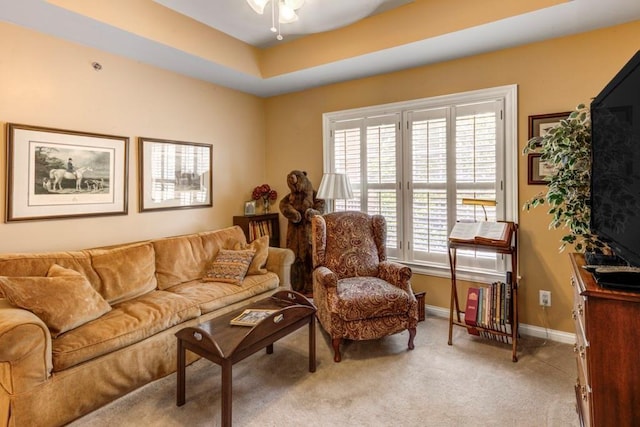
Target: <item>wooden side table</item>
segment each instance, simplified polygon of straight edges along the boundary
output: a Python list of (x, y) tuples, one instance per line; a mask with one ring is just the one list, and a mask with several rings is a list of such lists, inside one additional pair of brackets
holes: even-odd
[[(221, 406), (221, 426), (227, 427), (232, 425), (232, 365), (266, 347), (267, 354), (273, 353), (273, 343), (303, 326), (309, 324), (309, 372), (315, 372), (316, 366), (315, 339), (315, 318), (316, 308), (305, 296), (293, 291), (279, 291), (271, 297), (246, 306), (228, 314), (203, 323), (195, 327), (187, 327), (175, 333), (178, 340), (177, 353), (177, 406), (182, 406), (185, 402), (186, 349), (191, 351), (221, 366), (222, 379), (221, 388), (222, 399)], [(274, 309), (279, 310), (252, 327), (230, 325), (230, 321), (247, 308), (266, 309)]]

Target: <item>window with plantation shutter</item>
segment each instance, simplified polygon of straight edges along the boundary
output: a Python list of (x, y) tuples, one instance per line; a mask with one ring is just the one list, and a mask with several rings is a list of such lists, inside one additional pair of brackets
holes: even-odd
[[(324, 118), (325, 139), (324, 160), (325, 172), (347, 173), (355, 193), (352, 200), (337, 200), (328, 209), (337, 211), (355, 210), (384, 215), (388, 226), (387, 246), (389, 258), (409, 264), (418, 272), (437, 275), (449, 275), (447, 243), (449, 233), (456, 221), (483, 221), (486, 213), (481, 206), (462, 205), (462, 198), (493, 199), (498, 205), (485, 208), (488, 221), (517, 219), (517, 192), (516, 89), (514, 85), (497, 88), (327, 114)], [(458, 250), (458, 269), (466, 272), (469, 279), (488, 281), (503, 277), (504, 260), (497, 254)]]

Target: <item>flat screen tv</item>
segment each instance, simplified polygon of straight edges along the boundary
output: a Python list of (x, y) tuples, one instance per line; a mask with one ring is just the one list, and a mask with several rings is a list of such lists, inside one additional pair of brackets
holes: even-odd
[[(597, 96), (591, 103), (592, 141), (591, 196), (591, 231), (609, 244), (617, 255), (631, 266), (640, 267), (640, 51), (638, 51)], [(640, 289), (640, 276), (636, 284)]]

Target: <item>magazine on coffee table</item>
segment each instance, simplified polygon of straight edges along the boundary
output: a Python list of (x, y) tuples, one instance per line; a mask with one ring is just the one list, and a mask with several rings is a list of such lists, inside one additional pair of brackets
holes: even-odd
[(275, 309), (245, 309), (241, 314), (231, 320), (230, 323), (232, 325), (247, 326), (254, 326), (258, 323), (264, 319), (268, 317), (273, 313), (279, 311)]

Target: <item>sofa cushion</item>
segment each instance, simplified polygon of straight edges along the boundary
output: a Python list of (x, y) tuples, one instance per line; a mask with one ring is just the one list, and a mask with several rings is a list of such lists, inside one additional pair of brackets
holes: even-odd
[(213, 231), (209, 231), (198, 233), (198, 235), (202, 240), (203, 249), (208, 254), (207, 263), (215, 256), (220, 249), (226, 248), (226, 243), (231, 239), (242, 243), (246, 243), (246, 239), (243, 230), (238, 226), (233, 226)]
[(411, 303), (409, 294), (403, 290), (381, 279), (374, 277), (353, 277), (339, 280), (337, 285), (338, 299), (336, 311), (340, 317), (346, 321), (407, 314)]
[(78, 272), (88, 279), (93, 287), (98, 291), (100, 284), (100, 279), (91, 264), (91, 258), (85, 251), (71, 251), (69, 252), (29, 253), (19, 254), (4, 254), (0, 255), (0, 276), (15, 276), (19, 277), (34, 276), (46, 276), (49, 269), (53, 264), (57, 264), (63, 267), (71, 269)]
[(255, 239), (250, 243), (246, 243), (233, 239), (229, 239), (226, 246), (227, 249), (240, 250), (254, 250), (255, 254), (247, 271), (247, 275), (260, 274), (266, 274), (268, 270), (265, 267), (268, 256), (269, 240), (269, 236), (266, 235)]
[(187, 320), (195, 318), (201, 314), (197, 304), (177, 294), (163, 291), (154, 291), (128, 301), (115, 305), (111, 311), (97, 320), (85, 324), (53, 340), (53, 361), (54, 371), (60, 371), (83, 362), (114, 351), (137, 342)]
[(151, 291), (157, 287), (157, 281), (155, 275), (155, 257), (153, 245), (149, 242), (145, 243), (134, 244), (105, 249), (91, 249), (86, 251), (91, 255), (93, 267), (101, 279), (101, 283), (98, 292), (112, 305), (131, 299)]
[(164, 238), (152, 241), (155, 250), (156, 258), (156, 272), (158, 283), (158, 288), (162, 290), (181, 283), (201, 278), (204, 274), (207, 265), (211, 258), (211, 254), (204, 249), (201, 238), (198, 234)]
[(201, 279), (204, 275), (212, 260), (229, 239), (245, 244), (246, 240), (242, 229), (236, 226), (215, 230), (180, 236), (163, 238), (152, 241), (156, 257), (156, 273), (158, 285), (158, 289), (164, 290), (178, 284)]
[(246, 274), (253, 258), (255, 254), (255, 250), (233, 250), (221, 249), (212, 261), (210, 266), (202, 279), (204, 281), (209, 281), (229, 283), (240, 285)]
[(54, 264), (50, 268), (46, 277), (0, 277), (0, 287), (11, 304), (30, 311), (37, 315), (49, 328), (53, 337), (57, 337), (61, 334), (97, 318), (111, 310), (110, 306), (89, 283), (87, 279), (78, 272)]
[(229, 283), (215, 282), (203, 282), (199, 280), (178, 285), (166, 290), (180, 295), (198, 304), (203, 314), (207, 313), (234, 303), (277, 288), (279, 284), (279, 278), (275, 273), (269, 272), (267, 274), (259, 275), (246, 276), (240, 286), (234, 285)]

